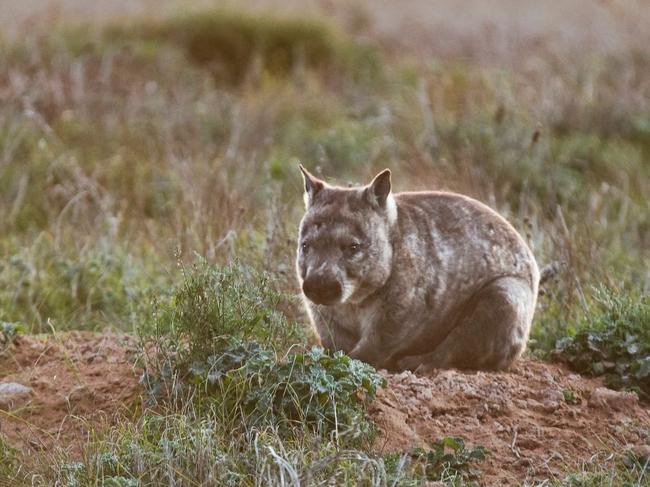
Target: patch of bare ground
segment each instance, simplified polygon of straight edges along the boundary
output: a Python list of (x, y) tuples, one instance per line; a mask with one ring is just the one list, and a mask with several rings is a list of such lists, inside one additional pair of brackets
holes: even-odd
[(136, 341), (132, 336), (111, 334), (95, 334), (88, 332), (71, 332), (55, 335), (21, 336), (12, 347), (0, 356), (0, 383), (17, 383), (34, 390), (29, 398), (17, 404), (0, 406), (0, 434), (4, 435), (9, 445), (20, 449), (26, 458), (33, 451), (46, 451), (55, 444), (75, 452), (85, 440), (92, 429), (130, 415), (131, 408), (138, 403), (140, 371), (133, 364), (132, 356), (136, 349)]
[(442, 370), (425, 377), (419, 377), (409, 372), (387, 375), (388, 387), (380, 392), (370, 411), (379, 428), (380, 434), (376, 447), (382, 452), (406, 450), (446, 436), (461, 436), (471, 445), (483, 445), (492, 452), (481, 466), (481, 482), (487, 485), (520, 485), (545, 479), (563, 478), (567, 468), (583, 465), (591, 460), (606, 457), (609, 452), (650, 443), (650, 412), (648, 404), (640, 403), (636, 394), (610, 391), (599, 380), (587, 378), (572, 373), (563, 366), (522, 359), (509, 372), (491, 373), (486, 372), (466, 373), (453, 370)]

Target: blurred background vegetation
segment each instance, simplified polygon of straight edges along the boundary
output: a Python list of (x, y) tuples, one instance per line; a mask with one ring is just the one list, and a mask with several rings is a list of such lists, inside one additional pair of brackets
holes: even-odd
[(148, 2), (116, 2), (111, 8), (64, 1), (57, 8), (12, 5), (4, 14), (4, 39), (0, 46), (0, 258), (0, 321), (24, 323), (29, 330), (134, 328), (147, 293), (166, 288), (174, 279), (177, 263), (191, 261), (195, 252), (218, 264), (236, 257), (278, 276), (284, 290), (296, 294), (293, 270), (294, 235), (301, 212), (301, 188), (297, 160), (338, 183), (363, 182), (383, 166), (393, 168), (396, 190), (440, 188), (464, 192), (487, 202), (511, 219), (527, 238), (542, 265), (559, 262), (556, 282), (548, 287), (538, 309), (533, 346), (549, 347), (589, 309), (595, 284), (647, 293), (650, 283), (650, 61), (642, 6), (574, 1), (540, 17), (531, 18), (531, 5), (496, 10), (477, 0), (472, 15), (457, 18), (458, 8), (441, 1), (434, 10), (426, 2), (408, 1), (399, 9), (386, 4), (330, 2), (251, 2), (239, 7), (197, 3), (183, 10), (169, 1), (154, 10)]
[(590, 362), (625, 363), (623, 385), (649, 387), (648, 333), (650, 264), (650, 12), (644, 2), (571, 0), (548, 9), (535, 2), (473, 0), (464, 5), (453, 1), (256, 1), (231, 3), (152, 1), (64, 2), (14, 2), (2, 6), (0, 18), (0, 321), (35, 333), (75, 329), (132, 331), (151, 322), (151, 302), (172, 295), (183, 269), (201, 255), (209, 265), (239, 261), (268, 275), (282, 297), (272, 302), (292, 322), (306, 322), (297, 304), (293, 262), (297, 224), (302, 212), (302, 187), (297, 161), (338, 184), (366, 181), (379, 169), (392, 168), (395, 190), (446, 189), (466, 193), (488, 203), (510, 219), (528, 240), (541, 265), (553, 264), (558, 272), (542, 291), (529, 349), (543, 358), (558, 348), (577, 357), (603, 336), (640, 343), (638, 347), (603, 347)]

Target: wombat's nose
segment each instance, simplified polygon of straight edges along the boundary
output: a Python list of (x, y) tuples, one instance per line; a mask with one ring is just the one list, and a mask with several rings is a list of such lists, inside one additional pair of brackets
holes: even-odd
[(328, 305), (336, 302), (341, 298), (342, 290), (340, 283), (336, 279), (316, 275), (307, 277), (303, 283), (302, 289), (305, 295), (312, 301), (317, 304)]

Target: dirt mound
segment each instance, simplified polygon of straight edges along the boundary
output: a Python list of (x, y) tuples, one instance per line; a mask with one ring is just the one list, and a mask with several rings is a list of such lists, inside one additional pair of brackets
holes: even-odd
[(464, 373), (453, 370), (442, 370), (425, 377), (419, 377), (409, 372), (386, 374), (389, 386), (380, 392), (370, 411), (381, 431), (377, 446), (382, 451), (406, 450), (446, 436), (461, 436), (471, 445), (483, 445), (492, 452), (480, 468), (484, 485), (520, 485), (545, 479), (563, 478), (567, 467), (576, 466), (589, 462), (597, 453), (650, 444), (650, 411), (647, 404), (640, 403), (635, 394), (610, 391), (599, 380), (586, 378), (572, 373), (560, 365), (525, 360), (517, 363), (511, 371), (498, 373)]
[[(563, 478), (565, 469), (591, 461), (597, 453), (650, 444), (650, 410), (634, 394), (614, 392), (604, 388), (600, 381), (573, 374), (562, 366), (532, 361), (520, 361), (511, 371), (502, 373), (465, 373), (449, 370), (420, 377), (411, 373), (387, 374), (388, 387), (380, 391), (370, 410), (381, 431), (375, 448), (380, 452), (403, 451), (448, 436), (461, 436), (470, 445), (487, 446), (492, 452), (480, 467), (484, 485), (521, 485), (526, 482), (534, 483), (547, 478)], [(129, 408), (138, 405), (140, 392), (138, 381), (141, 372), (133, 364), (133, 354), (137, 349), (135, 338), (125, 335), (73, 332), (54, 336), (25, 336), (0, 357), (0, 383), (26, 386), (34, 391), (18, 405), (0, 407), (0, 432), (11, 445), (21, 449), (26, 459), (33, 450), (47, 450), (55, 442), (74, 453), (90, 431), (130, 414)]]
[(55, 443), (74, 450), (78, 445), (75, 440), (83, 441), (91, 428), (129, 413), (129, 409), (138, 397), (138, 381), (140, 373), (133, 365), (132, 354), (136, 349), (135, 338), (126, 335), (104, 334), (95, 334), (88, 332), (73, 332), (54, 336), (21, 336), (11, 348), (0, 356), (0, 383), (17, 383), (34, 390), (29, 399), (11, 407), (0, 407), (0, 432), (11, 446), (21, 449), (25, 457), (32, 450), (46, 450)]

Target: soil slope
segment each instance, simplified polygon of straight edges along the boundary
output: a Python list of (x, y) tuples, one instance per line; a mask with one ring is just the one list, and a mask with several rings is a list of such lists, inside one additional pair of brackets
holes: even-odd
[(580, 469), (583, 464), (604, 459), (613, 451), (620, 452), (624, 449), (650, 444), (650, 410), (633, 393), (617, 392), (604, 388), (601, 381), (573, 374), (563, 366), (522, 359), (509, 372), (493, 373), (464, 373), (453, 370), (442, 370), (427, 377), (418, 377), (409, 372), (387, 376), (389, 386), (379, 393), (371, 412), (380, 429), (379, 448), (385, 451), (406, 450), (446, 436), (461, 436), (471, 445), (483, 445), (492, 452), (480, 468), (484, 485), (522, 485), (527, 481), (535, 484), (546, 479), (563, 479), (567, 468)]

